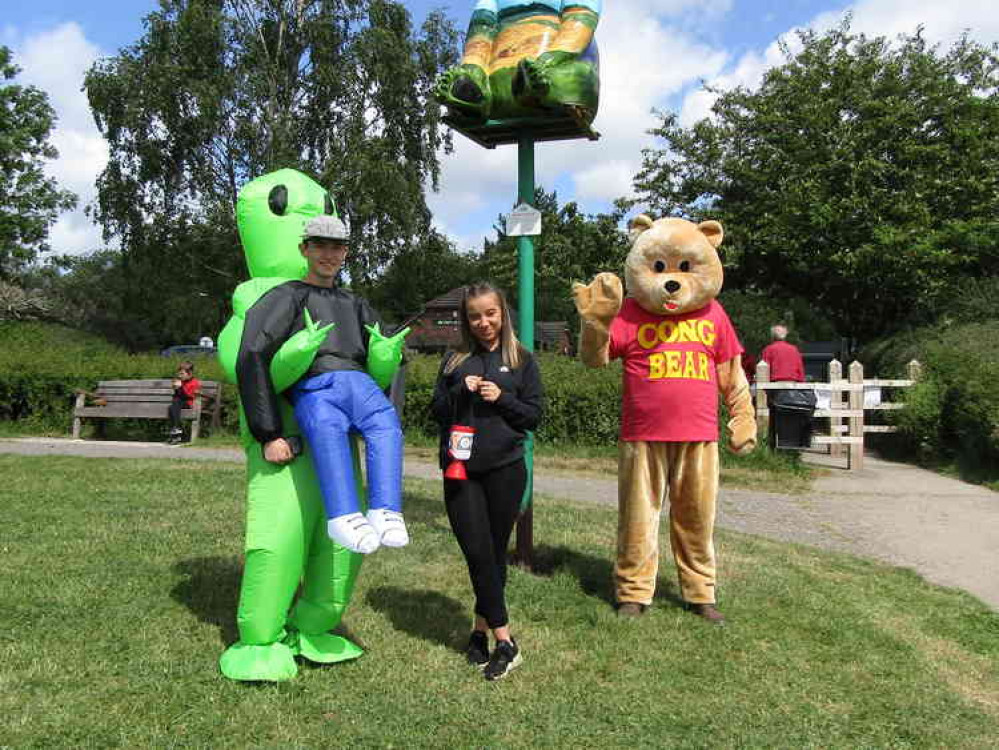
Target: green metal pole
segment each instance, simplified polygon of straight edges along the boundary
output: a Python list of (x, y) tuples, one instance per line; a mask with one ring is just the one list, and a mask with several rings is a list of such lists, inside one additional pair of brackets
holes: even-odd
[[(534, 242), (531, 236), (517, 237), (518, 263), (519, 339), (528, 351), (534, 351)], [(533, 434), (529, 432), (525, 444), (525, 462), (527, 470), (527, 482), (521, 506), (522, 512), (517, 524), (516, 555), (518, 563), (531, 569), (533, 564)], [(534, 206), (535, 197), (534, 138), (527, 134), (520, 134), (518, 141), (518, 201)]]

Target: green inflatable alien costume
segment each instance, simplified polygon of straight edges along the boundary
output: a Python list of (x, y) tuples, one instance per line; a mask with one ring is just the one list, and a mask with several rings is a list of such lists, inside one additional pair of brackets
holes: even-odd
[[(245, 563), (237, 619), (240, 640), (225, 651), (220, 660), (221, 672), (230, 679), (246, 681), (281, 681), (297, 676), (296, 655), (317, 663), (330, 663), (357, 658), (363, 651), (349, 640), (328, 632), (338, 625), (351, 596), (363, 556), (336, 545), (326, 534), (327, 519), (314, 468), (308, 455), (299, 455), (289, 465), (272, 464), (263, 458), (261, 446), (248, 431), (242, 406), (240, 410), (241, 438), (246, 452), (248, 477)], [(308, 177), (288, 168), (252, 180), (241, 190), (237, 203), (237, 224), (252, 279), (236, 288), (233, 300), (234, 314), (219, 336), (219, 356), (228, 380), (236, 382), (236, 362), (246, 313), (261, 296), (279, 284), (304, 277), (308, 268), (299, 248), (305, 222), (319, 214), (337, 215), (328, 192)], [(331, 326), (311, 321), (306, 310), (306, 327), (286, 341), (271, 362), (270, 374), (278, 394), (304, 376)], [(404, 332), (388, 339), (372, 329), (368, 350), (368, 372), (383, 388), (390, 384), (400, 364)], [(301, 436), (291, 403), (279, 398), (282, 419), (287, 437)], [(357, 444), (353, 441), (354, 477), (360, 477)], [(299, 600), (292, 603), (300, 586)]]

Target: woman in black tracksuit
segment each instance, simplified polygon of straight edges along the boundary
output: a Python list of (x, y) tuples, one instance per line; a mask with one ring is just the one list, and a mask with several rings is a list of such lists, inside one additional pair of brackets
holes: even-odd
[[(490, 284), (474, 284), (464, 289), (460, 315), (462, 342), (456, 351), (445, 354), (432, 401), (432, 411), (441, 428), (441, 468), (452, 462), (447, 449), (452, 425), (459, 424), (475, 428), (471, 454), (466, 463), (467, 479), (444, 478), (445, 502), (450, 523), (467, 562), (475, 597), (475, 625), (466, 650), (468, 661), (483, 668), (487, 680), (505, 676), (521, 659), (519, 647), (511, 636), (505, 598), (507, 545), (526, 489), (527, 477), (523, 445), (527, 431), (537, 428), (542, 410), (542, 383), (535, 359), (516, 340), (504, 294)], [(487, 631), (492, 630), (497, 644), (490, 656)]]

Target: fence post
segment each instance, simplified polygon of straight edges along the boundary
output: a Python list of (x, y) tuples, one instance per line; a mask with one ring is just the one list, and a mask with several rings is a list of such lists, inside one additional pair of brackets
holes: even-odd
[(910, 380), (916, 381), (920, 380), (922, 367), (920, 362), (914, 359), (909, 362), (907, 366), (907, 375)]
[[(836, 388), (836, 383), (843, 381), (842, 364), (838, 359), (832, 359), (828, 365), (828, 379), (830, 386), (830, 410), (837, 410), (843, 408), (843, 391)], [(843, 419), (839, 417), (831, 417), (829, 421), (830, 427), (829, 434), (834, 437), (841, 437), (844, 433), (839, 429), (843, 424)], [(829, 447), (829, 456), (840, 458), (843, 454), (843, 444), (833, 443)]]
[(849, 470), (854, 471), (863, 469), (864, 447), (864, 419), (863, 414), (864, 400), (863, 383), (864, 377), (862, 364), (854, 360), (849, 367), (849, 383), (861, 386), (849, 391), (849, 409), (859, 411), (860, 416), (849, 416), (849, 434), (851, 438), (859, 438), (859, 441), (849, 444)]
[[(762, 416), (762, 410), (767, 408), (767, 391), (757, 387), (755, 397), (757, 428), (758, 435), (760, 434), (769, 435), (769, 419), (772, 417)], [(769, 366), (766, 362), (761, 360), (757, 363), (756, 370), (755, 381), (757, 385), (770, 382)]]

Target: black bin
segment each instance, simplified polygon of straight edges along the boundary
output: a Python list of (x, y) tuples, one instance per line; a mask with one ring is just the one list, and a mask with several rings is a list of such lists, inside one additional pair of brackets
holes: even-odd
[(816, 396), (814, 390), (780, 390), (775, 394), (771, 407), (771, 416), (776, 439), (775, 443), (777, 449), (802, 449), (811, 447), (812, 427), (812, 420), (816, 402)]

